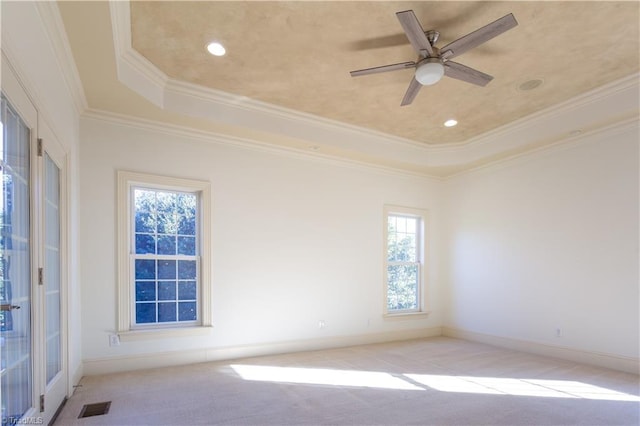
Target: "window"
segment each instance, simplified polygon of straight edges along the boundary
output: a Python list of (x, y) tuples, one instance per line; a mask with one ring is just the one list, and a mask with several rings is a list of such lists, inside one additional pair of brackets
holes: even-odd
[(119, 332), (121, 337), (129, 332), (165, 329), (183, 329), (210, 325), (209, 236), (210, 189), (208, 182), (172, 178), (120, 171), (118, 175), (120, 259), (119, 310)]
[(198, 267), (199, 259), (197, 247), (199, 242), (196, 233), (198, 196), (194, 193), (179, 192), (137, 187), (133, 187), (132, 235), (134, 248), (132, 256), (135, 285), (134, 292), (134, 317), (132, 322), (136, 325), (159, 323), (181, 323), (198, 322)]
[(427, 221), (427, 215), (425, 211), (400, 207), (386, 206), (385, 211), (385, 259), (384, 312), (389, 315), (410, 314), (414, 315), (425, 313), (426, 303), (425, 287), (426, 277), (424, 261), (425, 257), (425, 233)]

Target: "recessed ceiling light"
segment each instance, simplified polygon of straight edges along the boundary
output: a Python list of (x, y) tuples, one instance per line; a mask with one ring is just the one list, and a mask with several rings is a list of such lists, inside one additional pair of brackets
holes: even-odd
[(212, 55), (217, 56), (223, 56), (226, 52), (226, 50), (223, 45), (217, 42), (212, 42), (207, 45), (207, 49)]
[(457, 125), (458, 124), (457, 120), (453, 119), (450, 119), (444, 122), (444, 124), (445, 127), (452, 127)]

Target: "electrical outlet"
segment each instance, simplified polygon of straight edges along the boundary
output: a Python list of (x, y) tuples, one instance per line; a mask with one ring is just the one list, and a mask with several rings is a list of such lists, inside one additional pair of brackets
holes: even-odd
[(324, 320), (319, 320), (318, 324), (318, 328), (321, 329), (325, 328), (326, 326), (326, 324)]
[(561, 337), (562, 333), (561, 335), (561, 330), (560, 328), (556, 328), (556, 337), (559, 337), (557, 338)]
[(109, 345), (112, 346), (119, 346), (120, 344), (120, 340), (118, 335), (116, 334), (110, 334), (109, 337)]

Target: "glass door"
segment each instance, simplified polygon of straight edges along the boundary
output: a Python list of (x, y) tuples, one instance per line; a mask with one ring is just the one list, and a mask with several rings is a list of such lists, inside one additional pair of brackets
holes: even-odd
[(0, 380), (1, 384), (2, 424), (14, 424), (17, 420), (26, 415), (35, 407), (34, 394), (33, 325), (31, 320), (33, 271), (32, 262), (31, 185), (32, 181), (31, 150), (33, 137), (31, 127), (2, 94), (1, 108), (2, 141), (0, 145), (0, 162), (3, 192), (0, 216), (0, 343), (1, 361)]
[(41, 415), (46, 423), (50, 421), (66, 396), (67, 388), (66, 344), (65, 335), (66, 324), (64, 315), (65, 297), (63, 284), (65, 275), (63, 260), (66, 246), (62, 218), (65, 217), (64, 166), (65, 157), (64, 152), (57, 144), (51, 131), (44, 124), (39, 127), (39, 135), (44, 136), (41, 140), (42, 155), (39, 159), (40, 196), (42, 217), (41, 248), (41, 264), (43, 272), (43, 285), (39, 287), (42, 292), (42, 325), (44, 345), (43, 358), (44, 389), (42, 411)]
[(45, 307), (46, 317), (45, 326), (46, 334), (45, 338), (46, 356), (46, 383), (49, 384), (61, 370), (62, 366), (61, 358), (61, 327), (60, 310), (61, 306), (60, 277), (60, 192), (59, 188), (60, 176), (60, 171), (49, 155), (44, 153), (44, 168), (45, 174), (44, 181), (45, 247), (44, 245), (45, 255), (44, 279), (45, 287)]

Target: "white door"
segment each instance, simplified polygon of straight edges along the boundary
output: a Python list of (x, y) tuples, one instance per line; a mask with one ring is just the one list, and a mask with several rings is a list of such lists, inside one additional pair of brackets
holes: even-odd
[(41, 319), (44, 350), (42, 354), (43, 364), (43, 380), (44, 386), (41, 407), (45, 425), (49, 423), (66, 396), (67, 385), (66, 342), (65, 300), (64, 285), (66, 275), (63, 260), (66, 247), (64, 229), (62, 219), (65, 215), (64, 168), (64, 156), (45, 125), (41, 123), (39, 130), (41, 149), (38, 162), (41, 187), (40, 198), (41, 202), (42, 228), (40, 250), (41, 250), (40, 263), (42, 270), (42, 284), (39, 288), (41, 295)]
[(2, 71), (0, 167), (3, 188), (0, 209), (0, 398), (2, 405), (2, 424), (48, 424), (66, 396), (68, 376), (66, 362), (66, 312), (65, 229), (63, 225), (65, 216), (64, 152), (56, 143), (52, 133), (44, 123), (38, 123), (38, 113), (3, 56)]

